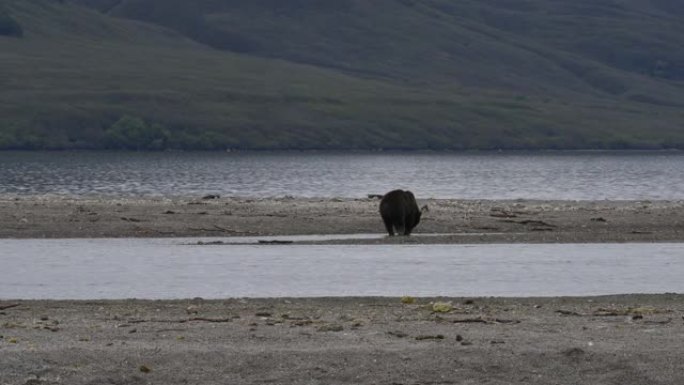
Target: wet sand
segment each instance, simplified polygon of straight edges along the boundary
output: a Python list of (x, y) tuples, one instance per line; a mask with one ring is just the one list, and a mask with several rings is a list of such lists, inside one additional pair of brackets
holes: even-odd
[[(193, 199), (71, 199), (47, 197), (0, 199), (0, 238), (42, 238), (251, 236), (385, 233), (379, 214), (377, 199), (254, 199), (224, 198), (211, 200)], [(420, 206), (427, 204), (430, 210), (415, 230), (415, 234), (445, 234), (437, 237), (400, 237), (371, 240), (337, 241), (337, 243), (427, 243), (624, 242), (684, 241), (684, 201), (523, 201), (419, 200)]]
[[(684, 319), (684, 296), (666, 294), (580, 298), (468, 299), (464, 298), (420, 299), (408, 305), (395, 298), (237, 299), (218, 301), (189, 300), (169, 301), (0, 301), (0, 308), (15, 305), (0, 312), (0, 384), (292, 384), (645, 384), (684, 384)], [(436, 313), (433, 301), (449, 302), (454, 310)]]

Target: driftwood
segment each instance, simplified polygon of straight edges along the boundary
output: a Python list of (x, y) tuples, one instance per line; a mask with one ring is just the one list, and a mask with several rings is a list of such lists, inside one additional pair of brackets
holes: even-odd
[(457, 319), (451, 320), (451, 322), (456, 323), (490, 323), (490, 322), (482, 318), (468, 318), (464, 319)]
[(147, 320), (143, 319), (137, 320), (132, 320), (126, 321), (130, 324), (149, 323), (179, 323), (198, 322), (225, 323), (232, 322), (234, 318), (218, 318), (196, 317), (186, 319), (151, 319)]
[(668, 324), (671, 322), (672, 322), (672, 318), (668, 318), (664, 320), (650, 320), (644, 321), (644, 324), (657, 324), (661, 325)]
[(11, 304), (7, 305), (0, 305), (0, 311), (1, 311), (13, 308), (20, 306), (22, 305), (20, 304)]
[(497, 211), (489, 213), (489, 216), (497, 218), (514, 218), (518, 217), (518, 215), (511, 213), (503, 211)]
[(550, 227), (558, 227), (555, 225), (539, 220), (521, 220), (505, 219), (501, 219), (500, 222), (517, 224), (533, 226)]
[(133, 229), (138, 232), (149, 233), (153, 233), (167, 235), (173, 235), (177, 233), (174, 231), (164, 231), (150, 228), (146, 228), (139, 226), (137, 226)]
[(221, 227), (217, 225), (213, 225), (213, 228), (189, 228), (188, 230), (194, 231), (215, 232), (235, 233), (236, 234), (247, 234), (247, 232), (243, 232), (226, 228)]
[(291, 244), (295, 243), (293, 241), (285, 240), (259, 240), (258, 242), (259, 244), (272, 245), (280, 245)]
[(424, 340), (441, 340), (445, 338), (444, 335), (439, 334), (437, 335), (420, 335), (415, 337), (415, 339), (419, 341)]
[(136, 223), (144, 221), (143, 220), (135, 218), (129, 217), (121, 217), (120, 219), (124, 221)]
[(487, 320), (480, 317), (476, 318), (454, 319), (450, 321), (453, 323), (475, 323), (494, 324), (498, 323), (505, 324), (516, 324), (522, 322), (518, 320), (497, 319)]
[(560, 309), (561, 310), (557, 310), (554, 312), (561, 314), (561, 315), (572, 316), (583, 316), (582, 314), (572, 311)]

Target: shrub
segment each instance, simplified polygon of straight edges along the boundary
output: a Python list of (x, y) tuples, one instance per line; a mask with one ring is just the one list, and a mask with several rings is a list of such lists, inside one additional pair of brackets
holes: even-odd
[(104, 140), (104, 147), (112, 149), (145, 150), (160, 150), (165, 148), (168, 137), (168, 131), (158, 124), (148, 124), (140, 118), (128, 116), (124, 116), (114, 123), (110, 128), (105, 131)]

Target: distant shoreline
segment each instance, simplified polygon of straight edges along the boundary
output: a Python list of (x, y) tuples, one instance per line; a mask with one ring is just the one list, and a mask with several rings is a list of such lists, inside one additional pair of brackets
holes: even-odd
[[(330, 234), (380, 234), (385, 232), (378, 211), (378, 199), (274, 198), (223, 198), (206, 200), (185, 198), (114, 198), (16, 197), (0, 197), (0, 238), (78, 238), (260, 236)], [(430, 209), (414, 233), (445, 234), (431, 237), (402, 237), (329, 241), (323, 243), (383, 244), (388, 243), (554, 243), (637, 242), (684, 242), (684, 201), (570, 201), (419, 199), (420, 205), (427, 204)]]

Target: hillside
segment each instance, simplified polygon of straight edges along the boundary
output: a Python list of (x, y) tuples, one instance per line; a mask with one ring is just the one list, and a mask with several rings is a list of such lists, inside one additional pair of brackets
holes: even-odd
[(0, 0), (0, 148), (275, 149), (351, 148), (370, 149), (684, 148), (684, 50), (684, 6), (673, 0), (565, 0), (458, 0), (335, 0), (194, 0)]

